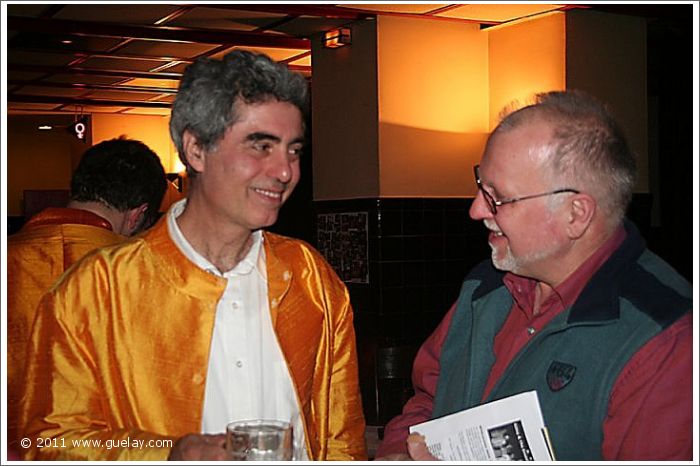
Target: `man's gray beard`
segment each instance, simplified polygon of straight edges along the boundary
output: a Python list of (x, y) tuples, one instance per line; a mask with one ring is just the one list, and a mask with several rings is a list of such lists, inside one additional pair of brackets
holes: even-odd
[(557, 252), (557, 245), (549, 245), (541, 250), (532, 253), (523, 257), (515, 257), (512, 252), (509, 246), (506, 246), (505, 256), (499, 259), (497, 257), (497, 250), (494, 245), (489, 242), (492, 252), (491, 257), (494, 267), (499, 270), (516, 274), (522, 274), (523, 265), (529, 265), (535, 262), (551, 257)]
[(489, 246), (491, 247), (491, 257), (493, 265), (496, 269), (508, 272), (508, 271), (513, 272), (517, 266), (518, 262), (512, 253), (509, 247), (506, 248), (506, 254), (502, 259), (498, 259), (498, 254), (497, 250), (495, 246), (489, 242)]

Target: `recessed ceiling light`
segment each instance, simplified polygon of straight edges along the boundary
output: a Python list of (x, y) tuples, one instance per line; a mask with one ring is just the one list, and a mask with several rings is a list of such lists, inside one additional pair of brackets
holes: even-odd
[(37, 128), (40, 130), (49, 130), (53, 129), (53, 127), (49, 125), (42, 125)]
[(73, 44), (73, 40), (69, 39), (65, 39), (61, 40), (61, 43), (64, 44), (68, 45)]

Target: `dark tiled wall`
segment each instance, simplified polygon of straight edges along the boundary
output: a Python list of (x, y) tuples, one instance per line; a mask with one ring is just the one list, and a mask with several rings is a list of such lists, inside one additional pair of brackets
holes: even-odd
[[(486, 231), (481, 223), (472, 221), (467, 215), (472, 199), (362, 199), (315, 202), (315, 214), (367, 212), (367, 260), (369, 271), (368, 283), (347, 283), (355, 313), (355, 322), (360, 363), (360, 375), (367, 422), (371, 424), (383, 424), (400, 410), (401, 401), (410, 394), (410, 374), (393, 373), (385, 380), (376, 380), (376, 369), (392, 362), (377, 361), (377, 354), (395, 355), (400, 353), (378, 351), (378, 348), (401, 348), (411, 359), (418, 347), (434, 329), (457, 297), (462, 280), (469, 269), (479, 261), (488, 257), (490, 250), (486, 241)], [(317, 243), (322, 253), (327, 245)], [(386, 408), (387, 403), (392, 404), (391, 409)]]

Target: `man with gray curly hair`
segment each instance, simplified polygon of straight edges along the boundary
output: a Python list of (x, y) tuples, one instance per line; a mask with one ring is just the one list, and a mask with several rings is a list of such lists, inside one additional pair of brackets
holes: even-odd
[[(306, 80), (263, 55), (236, 50), (220, 60), (199, 59), (185, 70), (172, 111), (170, 132), (189, 177), (187, 197), (171, 206), (167, 214), (145, 235), (122, 246), (106, 249), (80, 264), (41, 302), (31, 350), (37, 358), (25, 405), (25, 436), (65, 438), (68, 448), (32, 448), (26, 458), (227, 460), (224, 431), (229, 422), (247, 419), (277, 419), (292, 423), (295, 460), (365, 460), (364, 422), (359, 391), (353, 316), (347, 289), (320, 254), (304, 242), (263, 231), (277, 220), (279, 211), (297, 185), (305, 139), (304, 121), (308, 96)], [(72, 444), (71, 439), (101, 440), (117, 447), (102, 449)], [(141, 439), (152, 448), (139, 447)]]

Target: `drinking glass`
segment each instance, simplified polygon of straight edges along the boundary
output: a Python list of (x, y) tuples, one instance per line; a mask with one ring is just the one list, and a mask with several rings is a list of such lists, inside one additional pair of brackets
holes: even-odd
[(274, 420), (245, 420), (232, 422), (227, 425), (226, 448), (230, 455), (232, 460), (239, 461), (269, 461), (292, 460), (293, 450), (293, 436), (292, 427), (289, 422)]

